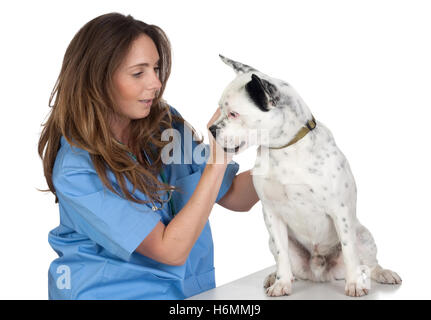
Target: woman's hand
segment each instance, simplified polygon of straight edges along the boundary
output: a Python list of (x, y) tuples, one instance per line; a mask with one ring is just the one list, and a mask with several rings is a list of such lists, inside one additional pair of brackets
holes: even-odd
[[(223, 147), (218, 144), (214, 138), (214, 137), (210, 131), (208, 130), (207, 133), (208, 133), (210, 149), (210, 156), (207, 162), (207, 163), (212, 164), (222, 164), (226, 165), (232, 160), (233, 156), (234, 155), (230, 153), (226, 153), (223, 149)], [(207, 125), (207, 130), (208, 128), (209, 129), (214, 122), (221, 116), (221, 109), (217, 107), (217, 111), (214, 114), (210, 120)]]

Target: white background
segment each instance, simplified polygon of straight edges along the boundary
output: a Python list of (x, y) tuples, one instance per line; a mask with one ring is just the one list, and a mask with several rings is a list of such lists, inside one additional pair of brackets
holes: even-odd
[[(40, 159), (37, 154), (37, 144), (42, 124), (49, 110), (48, 99), (59, 72), (66, 47), (79, 28), (98, 15), (114, 11), (126, 14), (163, 28), (171, 41), (173, 50), (173, 69), (164, 97), (200, 132), (204, 134), (207, 143), (206, 124), (215, 110), (222, 90), (234, 76), (234, 72), (219, 60), (218, 53), (253, 66), (263, 72), (289, 82), (301, 94), (316, 118), (331, 129), (338, 145), (348, 158), (358, 186), (358, 215), (360, 220), (373, 233), (379, 250), (378, 257), (383, 266), (396, 270), (403, 277), (404, 283), (396, 292), (396, 298), (431, 298), (429, 291), (430, 245), (430, 173), (431, 41), (431, 11), (427, 1), (303, 1), (106, 1), (1, 1), (0, 8), (2, 15), (0, 21), (1, 159), (2, 174), (0, 215), (0, 299), (47, 299), (47, 272), (50, 262), (57, 257), (47, 242), (48, 232), (59, 224), (58, 208), (52, 195), (39, 192), (35, 188), (46, 188)], [(215, 246), (216, 285), (221, 285), (272, 265), (274, 261), (268, 249), (268, 237), (261, 213), (261, 205), (257, 204), (249, 213), (230, 212), (216, 204), (210, 218)], [(240, 164), (240, 171), (248, 170), (253, 166), (255, 149), (251, 149), (234, 159)]]

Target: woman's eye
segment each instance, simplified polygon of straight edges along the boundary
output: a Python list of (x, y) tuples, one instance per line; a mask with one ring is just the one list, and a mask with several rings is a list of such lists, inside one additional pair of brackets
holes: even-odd
[(133, 76), (137, 78), (144, 72), (137, 72), (139, 73), (134, 73)]

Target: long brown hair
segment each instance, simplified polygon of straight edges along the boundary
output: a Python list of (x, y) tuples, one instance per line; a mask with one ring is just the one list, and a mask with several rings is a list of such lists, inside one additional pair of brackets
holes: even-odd
[[(109, 13), (98, 17), (90, 21), (81, 28), (74, 37), (66, 50), (61, 70), (49, 100), (50, 114), (43, 126), (38, 146), (38, 151), (43, 163), (44, 173), (49, 189), (40, 191), (50, 191), (56, 196), (55, 203), (58, 201), (52, 179), (52, 172), (62, 136), (72, 145), (87, 151), (103, 184), (113, 192), (135, 203), (164, 202), (159, 194), (176, 188), (159, 182), (156, 177), (161, 167), (161, 150), (170, 141), (161, 141), (161, 134), (164, 129), (172, 128), (172, 121), (177, 121), (188, 126), (196, 134), (195, 130), (181, 117), (170, 113), (169, 107), (162, 98), (171, 69), (171, 49), (169, 40), (161, 28), (118, 13)], [(133, 41), (143, 34), (149, 36), (156, 45), (160, 57), (159, 66), (159, 79), (162, 85), (154, 100), (148, 116), (142, 119), (131, 120), (128, 147), (116, 141), (109, 127), (109, 120), (115, 113), (112, 76), (126, 55)], [(108, 180), (107, 169), (112, 171), (121, 189), (121, 193), (117, 192)], [(133, 194), (136, 188), (148, 197), (149, 201), (138, 200)], [(126, 178), (133, 186), (132, 192), (126, 189)], [(144, 149), (152, 162), (151, 166), (142, 153)], [(138, 164), (129, 156), (129, 152), (136, 155)]]

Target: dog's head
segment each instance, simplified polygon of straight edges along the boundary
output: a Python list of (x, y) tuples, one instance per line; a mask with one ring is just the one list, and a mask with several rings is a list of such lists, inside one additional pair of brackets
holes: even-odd
[[(219, 144), (223, 146), (226, 152), (238, 153), (255, 144), (269, 145), (285, 141), (291, 137), (309, 118), (310, 112), (294, 89), (287, 83), (281, 80), (270, 77), (247, 65), (231, 60), (220, 55), (221, 59), (235, 70), (237, 76), (225, 89), (219, 102), (222, 113), (209, 129)], [(261, 139), (263, 133), (268, 139)]]

